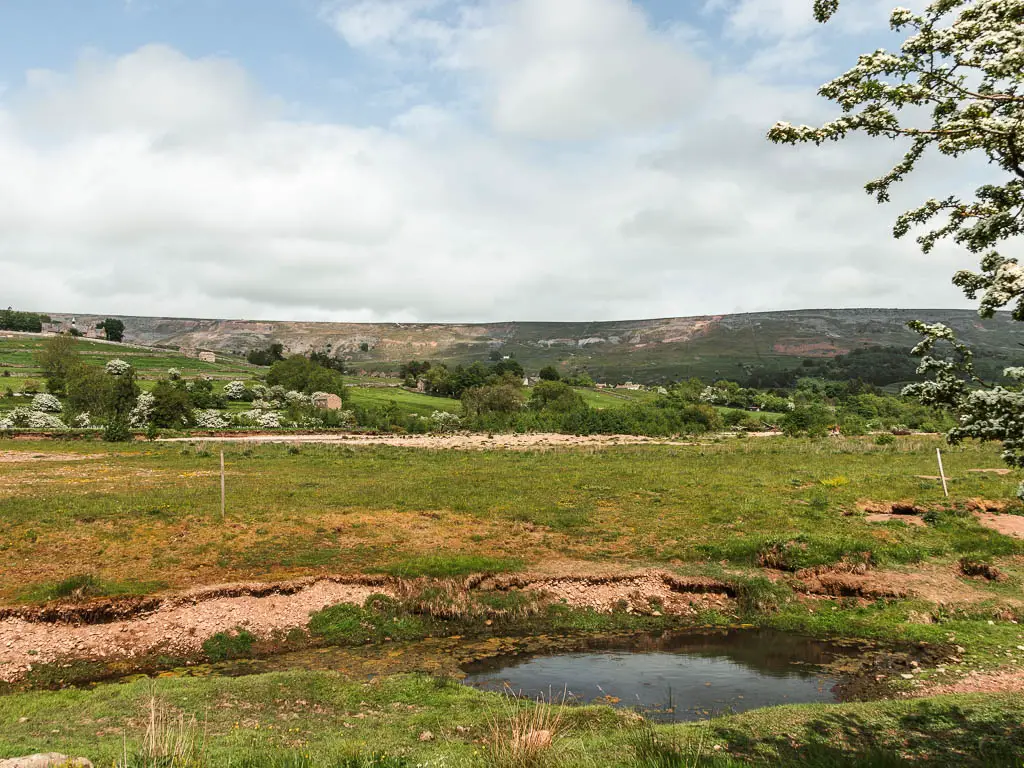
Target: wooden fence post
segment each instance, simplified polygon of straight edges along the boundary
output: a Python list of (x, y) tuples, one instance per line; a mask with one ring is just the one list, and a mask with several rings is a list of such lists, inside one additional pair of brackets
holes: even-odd
[(224, 454), (223, 449), (220, 453), (220, 479), (221, 501), (221, 519), (224, 520), (225, 516), (225, 475)]
[(946, 478), (944, 472), (941, 454), (941, 450), (937, 447), (937, 456), (940, 475), (941, 480), (945, 497), (949, 496)]

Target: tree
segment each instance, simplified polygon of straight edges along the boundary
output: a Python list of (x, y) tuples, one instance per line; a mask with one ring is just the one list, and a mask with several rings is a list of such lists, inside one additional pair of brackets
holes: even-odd
[(346, 391), (342, 374), (336, 370), (324, 367), (301, 355), (293, 355), (285, 360), (274, 363), (267, 377), (267, 383), (271, 386), (280, 385), (286, 389), (309, 394), (316, 392), (325, 392), (339, 395), (344, 398)]
[[(899, 7), (889, 17), (892, 31), (908, 34), (897, 53), (881, 50), (860, 56), (856, 67), (823, 86), (818, 93), (840, 105), (842, 116), (817, 128), (778, 123), (768, 132), (771, 141), (788, 144), (836, 142), (856, 133), (907, 142), (905, 156), (889, 171), (865, 186), (880, 204), (889, 201), (891, 188), (908, 177), (930, 151), (956, 159), (979, 155), (987, 159), (987, 182), (966, 198), (954, 194), (928, 200), (897, 218), (893, 234), (899, 239), (920, 225), (927, 229), (916, 239), (926, 254), (940, 241), (948, 238), (980, 257), (980, 272), (958, 271), (952, 280), (970, 299), (979, 300), (979, 313), (985, 318), (1011, 304), (1013, 319), (1024, 320), (1024, 267), (995, 250), (999, 243), (1024, 235), (1024, 4), (1019, 0), (933, 0), (920, 15)], [(904, 391), (927, 405), (951, 406), (959, 415), (959, 425), (948, 434), (953, 443), (966, 437), (1003, 440), (1005, 461), (1015, 466), (1024, 466), (1024, 397), (1019, 386), (990, 386), (976, 375), (970, 351), (943, 325), (912, 324), (925, 338), (913, 351), (922, 358), (918, 372), (932, 379), (909, 387)], [(840, 0), (814, 0), (815, 18), (824, 23), (836, 12)], [(1024, 369), (1007, 369), (1009, 378), (1024, 378)], [(949, 355), (934, 357), (940, 343), (948, 345)]]
[(151, 415), (153, 424), (157, 427), (179, 429), (190, 424), (192, 420), (193, 403), (189, 393), (182, 381), (173, 382), (166, 380), (159, 380), (152, 391), (154, 400)]
[(81, 359), (75, 341), (71, 336), (57, 335), (48, 339), (36, 355), (36, 362), (42, 370), (48, 392), (57, 395), (64, 395), (66, 391), (67, 379), (71, 370), (77, 366), (81, 365)]
[(561, 376), (556, 367), (550, 365), (543, 368), (539, 371), (539, 378), (545, 381), (561, 381)]
[(522, 410), (524, 403), (520, 388), (510, 383), (501, 383), (491, 385), (479, 386), (466, 389), (462, 396), (462, 404), (467, 414), (471, 416), (479, 416), (487, 414), (511, 414)]
[(258, 349), (250, 350), (247, 355), (247, 360), (250, 364), (262, 366), (270, 366), (279, 361), (284, 360), (284, 348), (282, 343), (272, 343), (265, 349)]
[(562, 381), (545, 380), (536, 385), (532, 390), (529, 402), (531, 408), (537, 410), (548, 410), (558, 413), (566, 413), (576, 409), (587, 407), (583, 397), (570, 386)]
[(115, 342), (123, 342), (125, 326), (122, 320), (114, 318), (107, 318), (96, 326), (98, 330), (103, 330), (107, 340)]

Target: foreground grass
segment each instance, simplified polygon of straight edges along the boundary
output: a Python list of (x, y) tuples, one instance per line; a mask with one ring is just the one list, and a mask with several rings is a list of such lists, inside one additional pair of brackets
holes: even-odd
[[(203, 766), (242, 765), (245, 758), (259, 756), (252, 765), (286, 765), (289, 758), (307, 760), (300, 765), (343, 765), (344, 757), (386, 752), (398, 766), (498, 766), (494, 747), (519, 711), (533, 707), (470, 689), (444, 679), (409, 674), (359, 683), (330, 672), (284, 672), (240, 678), (170, 679), (103, 686), (91, 691), (74, 690), (14, 695), (0, 698), (0, 756), (51, 750), (90, 757), (97, 765), (112, 765), (125, 754), (139, 751), (153, 696), (172, 712), (196, 717)], [(537, 766), (774, 765), (813, 766), (896, 765), (898, 760), (924, 766), (1013, 766), (1024, 749), (1024, 701), (1015, 696), (962, 696), (859, 704), (790, 706), (755, 711), (702, 724), (658, 727), (652, 735), (631, 713), (595, 706), (566, 708), (560, 715), (554, 745), (533, 764)]]
[[(944, 500), (939, 482), (917, 476), (933, 474), (935, 439), (905, 438), (890, 446), (875, 446), (869, 439), (812, 441), (747, 438), (696, 446), (653, 446), (545, 452), (474, 452), (303, 445), (224, 446), (227, 468), (227, 516), (221, 521), (217, 451), (200, 445), (0, 441), (0, 451), (101, 455), (90, 460), (0, 462), (0, 555), (10, 567), (0, 570), (0, 602), (36, 599), (70, 576), (85, 573), (104, 583), (161, 582), (173, 588), (247, 578), (353, 571), (454, 576), (470, 569), (503, 570), (565, 558), (637, 564), (722, 563), (730, 567), (755, 566), (766, 551), (791, 569), (855, 558), (881, 566), (911, 565), (932, 560), (951, 563), (962, 556), (1004, 560), (1024, 551), (1023, 543), (981, 527), (963, 508), (969, 498), (1011, 499), (1017, 479), (966, 470), (1001, 466), (995, 446), (968, 445), (943, 451), (952, 498)], [(932, 512), (927, 526), (867, 522), (855, 507), (863, 500), (910, 499)]]

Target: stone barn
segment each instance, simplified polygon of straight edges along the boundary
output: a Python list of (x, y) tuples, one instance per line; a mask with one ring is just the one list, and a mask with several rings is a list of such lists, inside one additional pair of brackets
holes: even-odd
[(203, 362), (212, 363), (216, 363), (217, 359), (215, 353), (206, 351), (198, 352), (198, 359)]
[(342, 407), (342, 400), (338, 395), (329, 393), (314, 393), (312, 397), (312, 405), (317, 408), (325, 410), (340, 410)]

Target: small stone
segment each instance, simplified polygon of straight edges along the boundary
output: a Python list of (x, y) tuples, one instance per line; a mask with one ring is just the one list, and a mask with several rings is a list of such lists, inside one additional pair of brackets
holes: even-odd
[(908, 673), (904, 673), (900, 675), (902, 679), (907, 680), (911, 680), (913, 679), (913, 675)]
[(652, 612), (652, 616), (657, 617), (661, 617), (662, 615), (662, 613), (661, 612), (656, 610)]
[(429, 730), (421, 732), (419, 736), (419, 741), (426, 742), (433, 741), (435, 737)]
[(45, 753), (0, 760), (0, 768), (59, 768), (93, 768), (92, 762), (85, 758), (73, 758), (57, 753)]

